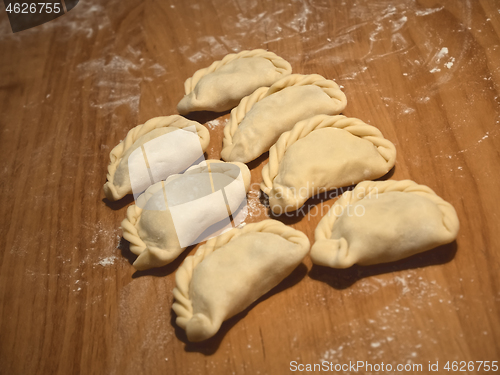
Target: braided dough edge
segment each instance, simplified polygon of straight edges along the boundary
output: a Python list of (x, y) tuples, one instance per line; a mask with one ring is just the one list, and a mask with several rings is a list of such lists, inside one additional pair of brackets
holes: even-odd
[[(315, 264), (315, 253), (321, 254), (333, 245), (333, 242), (339, 242), (339, 240), (332, 240), (331, 237), (336, 220), (342, 213), (346, 207), (359, 201), (372, 194), (378, 194), (396, 191), (420, 195), (436, 204), (442, 214), (443, 225), (448, 230), (451, 239), (455, 239), (458, 233), (459, 227), (459, 221), (454, 207), (436, 194), (431, 188), (425, 185), (421, 185), (411, 180), (388, 180), (384, 181), (364, 181), (360, 183), (351, 191), (345, 192), (335, 203), (324, 217), (319, 222), (315, 230), (315, 242), (312, 247), (310, 256)], [(343, 238), (337, 246), (346, 248), (348, 245)]]
[[(279, 172), (279, 166), (289, 147), (298, 141), (316, 130), (330, 127), (347, 131), (355, 136), (369, 141), (376, 147), (378, 152), (387, 161), (387, 169), (389, 170), (394, 166), (396, 157), (396, 149), (393, 143), (384, 137), (379, 129), (356, 118), (351, 118), (341, 115), (332, 116), (328, 115), (317, 115), (313, 117), (299, 122), (294, 126), (292, 130), (283, 133), (275, 144), (271, 148), (269, 152), (269, 162), (263, 167), (262, 172), (263, 181), (260, 186), (261, 190), (269, 196), (271, 196), (273, 188), (273, 183)], [(293, 201), (297, 209), (301, 199), (287, 190), (284, 199)]]
[(309, 240), (305, 234), (276, 220), (268, 219), (257, 223), (248, 224), (241, 229), (233, 229), (219, 236), (209, 240), (197, 250), (195, 254), (187, 257), (177, 271), (175, 276), (176, 282), (176, 286), (173, 291), (175, 301), (172, 307), (177, 316), (176, 321), (177, 325), (183, 329), (186, 329), (187, 324), (193, 315), (193, 309), (189, 294), (190, 285), (195, 268), (200, 263), (209, 255), (235, 238), (247, 233), (258, 232), (265, 232), (277, 234), (289, 241), (300, 245), (306, 248), (310, 246)]
[(346, 106), (347, 102), (347, 98), (340, 88), (337, 83), (332, 80), (328, 80), (318, 74), (303, 75), (299, 74), (291, 74), (282, 78), (269, 87), (261, 87), (248, 96), (243, 98), (238, 106), (232, 109), (229, 120), (224, 129), (223, 147), (221, 153), (222, 159), (227, 160), (233, 148), (233, 137), (245, 116), (252, 108), (256, 103), (265, 98), (288, 87), (295, 86), (315, 85), (319, 87), (336, 103), (337, 107), (336, 112), (341, 113)]
[[(130, 244), (130, 251), (139, 256), (146, 252), (153, 252), (157, 249), (150, 249), (142, 239), (138, 233), (137, 224), (142, 213), (144, 210), (135, 203), (127, 208), (126, 216), (121, 223), (123, 238), (127, 240)], [(218, 160), (213, 160), (209, 159), (187, 169), (184, 174), (189, 174), (204, 173), (208, 171), (210, 163), (216, 163), (233, 164), (239, 167), (241, 171), (244, 184), (247, 193), (250, 187), (250, 172), (248, 168), (245, 164), (237, 162), (228, 163)], [(141, 200), (141, 206), (144, 207), (147, 202), (158, 190), (158, 185), (162, 184), (166, 185), (175, 179), (179, 178), (182, 174), (176, 174), (168, 177), (166, 181), (161, 181), (149, 187), (137, 200)], [(177, 249), (182, 252), (183, 248)], [(170, 260), (173, 261), (176, 257), (176, 256)], [(230, 170), (226, 172), (233, 172)]]
[(188, 78), (184, 83), (185, 95), (189, 95), (195, 88), (200, 79), (209, 74), (212, 73), (231, 62), (242, 58), (259, 57), (267, 59), (275, 66), (277, 71), (283, 75), (290, 74), (292, 70), (291, 65), (285, 60), (272, 52), (261, 49), (257, 49), (253, 50), (248, 50), (242, 51), (236, 54), (228, 54), (221, 60), (213, 62), (210, 66), (199, 70), (194, 73), (192, 77)]

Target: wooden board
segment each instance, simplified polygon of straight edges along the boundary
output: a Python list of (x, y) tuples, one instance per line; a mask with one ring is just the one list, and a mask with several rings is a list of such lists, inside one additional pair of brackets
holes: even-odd
[[(40, 27), (12, 35), (3, 6), (0, 12), (0, 187), (2, 202), (0, 209), (0, 374), (289, 374), (292, 361), (303, 364), (366, 362), (373, 364), (422, 364), (425, 374), (429, 363), (439, 362), (440, 374), (447, 361), (500, 361), (499, 201), (500, 125), (500, 7), (497, 1), (411, 0), (400, 1), (216, 0), (209, 1), (145, 0), (83, 0), (70, 13)], [(295, 73), (317, 73), (336, 80), (344, 89), (349, 101), (344, 113), (375, 125), (397, 146), (398, 156), (392, 179), (411, 179), (429, 186), (455, 206), (462, 224), (457, 242), (394, 264), (336, 270), (312, 266), (309, 257), (288, 279), (246, 311), (226, 322), (217, 336), (203, 344), (188, 344), (171, 310), (175, 271), (188, 252), (165, 268), (137, 273), (131, 265), (134, 257), (121, 237), (120, 223), (131, 200), (109, 204), (102, 193), (110, 151), (132, 127), (156, 116), (174, 114), (183, 92), (183, 82), (197, 70), (236, 50), (266, 48), (289, 60)], [(322, 211), (336, 200), (334, 196), (308, 201), (306, 211), (281, 220), (306, 233), (311, 240)], [(208, 126), (212, 137), (207, 156), (218, 159), (227, 115), (207, 114), (194, 116)], [(259, 221), (268, 215), (257, 197), (264, 157), (251, 164), (253, 185), (248, 222)], [(465, 373), (478, 374), (477, 365)]]

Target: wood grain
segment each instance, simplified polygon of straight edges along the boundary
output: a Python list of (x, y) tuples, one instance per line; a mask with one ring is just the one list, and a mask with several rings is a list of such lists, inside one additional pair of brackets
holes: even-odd
[[(499, 201), (500, 125), (500, 7), (497, 1), (407, 0), (402, 1), (216, 0), (199, 2), (172, 0), (118, 1), (82, 0), (70, 13), (40, 27), (12, 34), (3, 6), (0, 11), (0, 190), (3, 198), (0, 208), (0, 374), (289, 374), (291, 361), (307, 363), (360, 361), (427, 365), (439, 361), (441, 371), (446, 361), (500, 361)], [(393, 264), (336, 270), (313, 266), (308, 258), (289, 278), (243, 313), (229, 320), (212, 340), (197, 345), (187, 343), (185, 335), (175, 324), (171, 309), (175, 270), (192, 248), (171, 265), (153, 271), (136, 272), (131, 265), (133, 259), (118, 227), (131, 200), (109, 204), (102, 193), (110, 149), (134, 126), (156, 116), (173, 114), (183, 92), (183, 83), (192, 73), (231, 52), (264, 47), (289, 60), (295, 73), (318, 73), (343, 85), (349, 103), (344, 113), (376, 126), (398, 147), (397, 163), (390, 179), (411, 179), (429, 186), (456, 208), (462, 225), (457, 242)], [(311, 240), (323, 208), (332, 205), (336, 198), (332, 195), (311, 199), (300, 214), (280, 219), (307, 234)], [(207, 113), (190, 116), (207, 124), (212, 137), (207, 156), (218, 159), (222, 141), (222, 128), (229, 115)], [(250, 195), (251, 213), (248, 223), (268, 216), (259, 199), (258, 186), (267, 155), (251, 163), (253, 190)]]

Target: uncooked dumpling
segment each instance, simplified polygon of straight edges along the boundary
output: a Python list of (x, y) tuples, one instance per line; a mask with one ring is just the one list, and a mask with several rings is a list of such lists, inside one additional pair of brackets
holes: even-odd
[(308, 75), (292, 74), (283, 78), (268, 88), (264, 87), (260, 88), (250, 95), (242, 99), (239, 105), (232, 110), (229, 122), (224, 129), (223, 148), (221, 152), (222, 159), (226, 161), (237, 161), (247, 163), (269, 150), (283, 132), (291, 130), (297, 122), (320, 114), (335, 115), (341, 113), (347, 104), (346, 96), (335, 82), (316, 74)]
[[(137, 200), (135, 204), (128, 207), (126, 217), (122, 222), (123, 237), (130, 242), (130, 250), (138, 256), (133, 265), (136, 269), (141, 270), (163, 266), (173, 261), (188, 246), (202, 241), (201, 234), (208, 238), (228, 224), (230, 228), (229, 214), (234, 216), (241, 211), (250, 183), (250, 173), (246, 165), (239, 163), (226, 163), (216, 160), (208, 160), (188, 169), (185, 173), (171, 176), (166, 180), (155, 184), (148, 188)], [(218, 227), (221, 222), (223, 227)], [(207, 233), (209, 229), (213, 230)]]
[(315, 264), (337, 268), (347, 268), (354, 264), (367, 265), (395, 261), (451, 242), (456, 239), (459, 227), (458, 217), (453, 206), (438, 196), (428, 187), (409, 180), (395, 181), (389, 180), (377, 182), (366, 181), (357, 185), (354, 190), (345, 192), (333, 206), (328, 213), (319, 223), (315, 232), (315, 242), (311, 250), (311, 258)]
[(249, 95), (259, 87), (271, 85), (282, 77), (291, 73), (292, 69), (288, 62), (275, 54), (261, 49), (226, 55), (222, 60), (215, 62), (207, 68), (199, 70), (185, 82), (185, 95), (177, 107), (179, 113), (184, 114), (194, 111), (208, 111), (221, 112), (234, 108), (244, 96)]
[[(139, 194), (153, 183), (165, 179), (170, 175), (181, 172), (197, 162), (201, 158), (210, 141), (210, 136), (206, 127), (196, 122), (177, 115), (153, 118), (141, 125), (137, 126), (130, 130), (124, 140), (114, 147), (110, 154), (110, 163), (108, 167), (107, 181), (103, 187), (106, 198), (112, 201), (118, 200), (131, 193)], [(133, 170), (131, 175), (130, 171), (131, 166)]]
[(241, 229), (234, 229), (218, 237), (212, 239), (198, 249), (194, 256), (187, 257), (176, 273), (176, 287), (174, 291), (175, 302), (172, 307), (177, 315), (176, 324), (186, 330), (188, 341), (202, 341), (215, 335), (225, 320), (244, 310), (260, 297), (276, 286), (298, 266), (309, 250), (310, 244), (306, 235), (275, 220), (265, 220), (258, 223), (247, 225)]
[(292, 130), (282, 134), (275, 145), (270, 148), (269, 161), (262, 171), (263, 181), (260, 188), (269, 196), (270, 207), (275, 214), (296, 210), (305, 203), (307, 199), (322, 192), (355, 184), (364, 180), (379, 178), (384, 175), (394, 166), (396, 155), (396, 148), (389, 140), (385, 139), (380, 131), (358, 119), (339, 115), (335, 116), (319, 115), (297, 123)]

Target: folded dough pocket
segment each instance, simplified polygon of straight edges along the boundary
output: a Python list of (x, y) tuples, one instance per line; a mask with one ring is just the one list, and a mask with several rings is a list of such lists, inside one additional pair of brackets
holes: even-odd
[(358, 119), (341, 116), (319, 115), (297, 123), (291, 131), (283, 133), (270, 150), (268, 163), (262, 170), (263, 181), (260, 189), (269, 196), (270, 207), (274, 213), (279, 214), (297, 209), (311, 197), (325, 191), (352, 185), (364, 180), (379, 178), (384, 175), (394, 166), (396, 155), (396, 148), (389, 140), (385, 139), (380, 131)]
[(274, 83), (270, 88), (264, 87), (258, 89), (250, 95), (242, 99), (239, 105), (231, 111), (230, 119), (224, 129), (223, 148), (221, 152), (222, 159), (226, 161), (237, 161), (247, 163), (255, 159), (270, 149), (282, 133), (291, 129), (298, 122), (316, 115), (323, 114), (333, 115), (338, 114), (345, 108), (347, 101), (346, 96), (335, 82), (316, 74), (309, 75), (291, 74)]
[(315, 231), (315, 241), (311, 250), (311, 258), (315, 264), (338, 268), (347, 268), (354, 264), (367, 265), (395, 261), (451, 242), (456, 239), (459, 227), (458, 217), (453, 206), (438, 196), (428, 187), (409, 180), (395, 181), (389, 180), (377, 182), (366, 181), (357, 185), (354, 190), (344, 193), (332, 207), (326, 216), (321, 219)]
[(260, 297), (276, 286), (296, 268), (309, 251), (310, 244), (306, 235), (275, 220), (265, 220), (258, 223), (247, 225), (241, 229), (234, 229), (210, 240), (199, 248), (195, 254), (186, 258), (176, 273), (176, 286), (174, 290), (175, 301), (172, 308), (177, 315), (176, 323), (185, 330), (189, 341), (202, 341), (215, 335), (225, 320), (244, 310)]
[(210, 159), (188, 169), (185, 173), (171, 176), (166, 180), (155, 184), (148, 188), (127, 211), (127, 217), (122, 221), (123, 237), (130, 242), (130, 250), (138, 256), (133, 266), (140, 270), (166, 265), (175, 259), (186, 247), (208, 239), (232, 228), (240, 223), (245, 218), (246, 194), (249, 188), (250, 173), (247, 167), (240, 163), (226, 163)]
[(203, 153), (209, 144), (210, 138), (208, 130), (202, 125), (194, 121), (189, 120), (177, 115), (154, 118), (130, 130), (124, 140), (119, 143), (110, 153), (110, 163), (108, 167), (107, 181), (104, 186), (104, 191), (107, 198), (113, 201), (123, 198), (126, 194), (134, 193), (135, 200), (147, 188), (154, 183), (165, 179), (170, 175), (182, 172), (192, 165), (203, 160)]
[(208, 111), (221, 112), (234, 108), (244, 96), (249, 95), (259, 87), (271, 85), (282, 77), (291, 73), (292, 69), (288, 62), (275, 54), (261, 49), (226, 55), (222, 60), (215, 62), (208, 67), (197, 71), (192, 77), (187, 79), (185, 83), (185, 95), (176, 108), (183, 115), (193, 111)]

